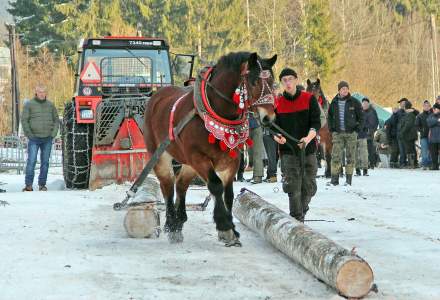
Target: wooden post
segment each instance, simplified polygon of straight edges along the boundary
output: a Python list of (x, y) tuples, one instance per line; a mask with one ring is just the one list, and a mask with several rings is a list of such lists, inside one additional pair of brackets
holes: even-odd
[(432, 40), (433, 54), (434, 58), (435, 76), (436, 76), (435, 83), (436, 85), (434, 99), (440, 92), (440, 88), (439, 67), (438, 53), (437, 36), (437, 31), (434, 14), (431, 14), (431, 24)]
[(15, 25), (11, 24), (6, 25), (8, 31), (10, 52), (11, 70), (11, 94), (12, 104), (11, 109), (12, 113), (11, 120), (11, 133), (14, 135), (18, 135), (19, 121), (19, 96), (20, 98), (19, 92), (18, 79), (16, 57), (16, 44)]
[(258, 233), (279, 250), (311, 272), (316, 277), (334, 288), (345, 297), (354, 298), (359, 298), (368, 294), (372, 286), (373, 280), (373, 273), (368, 263), (358, 256), (308, 227), (297, 221), (275, 206), (267, 202), (251, 191), (243, 189), (234, 201), (233, 214), (240, 222)]

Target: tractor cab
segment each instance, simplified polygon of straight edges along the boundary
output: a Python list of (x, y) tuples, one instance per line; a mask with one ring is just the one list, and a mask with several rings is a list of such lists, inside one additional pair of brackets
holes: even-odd
[(142, 170), (149, 158), (143, 139), (142, 127), (145, 105), (151, 95), (161, 87), (175, 84), (176, 79), (181, 85), (192, 78), (194, 55), (176, 55), (171, 59), (168, 45), (165, 40), (157, 38), (133, 37), (110, 37), (81, 40), (78, 49), (79, 58), (74, 96), (71, 102), (66, 104), (63, 121), (63, 172), (67, 188), (88, 188), (95, 189), (111, 183), (120, 183), (134, 180)]

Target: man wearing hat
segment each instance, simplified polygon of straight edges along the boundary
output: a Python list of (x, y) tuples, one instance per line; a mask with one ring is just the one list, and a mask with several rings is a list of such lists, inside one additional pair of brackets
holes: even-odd
[(351, 186), (354, 166), (357, 138), (360, 127), (363, 122), (362, 110), (361, 105), (357, 100), (350, 95), (348, 82), (342, 80), (338, 85), (338, 94), (335, 96), (330, 105), (328, 115), (328, 123), (329, 129), (332, 134), (333, 149), (332, 150), (331, 177), (331, 185), (339, 185), (339, 171), (342, 161), (344, 150), (346, 154), (346, 184)]
[[(274, 140), (279, 144), (279, 150), (281, 158), (281, 165), (284, 178), (283, 185), (283, 191), (289, 195), (289, 203), (290, 215), (302, 223), (309, 208), (309, 204), (317, 189), (316, 181), (317, 165), (316, 152), (317, 148), (316, 137), (317, 132), (320, 128), (320, 108), (318, 103), (314, 96), (297, 88), (298, 82), (298, 78), (297, 73), (292, 69), (286, 68), (280, 73), (279, 78), (284, 89), (283, 94), (279, 95), (276, 100), (276, 119), (275, 123), (294, 138), (300, 141), (299, 145), (280, 134), (274, 136)], [(305, 150), (305, 158), (300, 154)]]
[(408, 165), (410, 168), (414, 168), (418, 165), (416, 163), (417, 159), (415, 146), (415, 142), (418, 138), (417, 131), (415, 124), (416, 118), (419, 112), (412, 107), (412, 104), (409, 100), (405, 102), (405, 111), (399, 123), (398, 132), (398, 138), (401, 143), (403, 143), (406, 156), (408, 160)]
[(424, 170), (426, 170), (430, 167), (432, 163), (429, 151), (429, 138), (428, 140), (429, 132), (429, 128), (427, 123), (427, 119), (432, 112), (430, 101), (426, 100), (423, 103), (423, 112), (418, 115), (415, 122), (416, 127), (420, 134), (420, 138), (421, 154), (422, 157), (421, 161), (421, 165)]
[(430, 149), (432, 161), (432, 165), (431, 170), (439, 170), (439, 162), (440, 140), (440, 103), (436, 102), (433, 106), (433, 113), (428, 117), (427, 122), (430, 129), (429, 135)]

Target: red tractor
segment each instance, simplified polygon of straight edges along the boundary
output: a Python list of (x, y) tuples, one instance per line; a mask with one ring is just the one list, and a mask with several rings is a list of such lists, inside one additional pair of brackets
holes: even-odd
[(145, 105), (151, 95), (161, 87), (174, 84), (174, 76), (180, 76), (178, 80), (187, 80), (191, 77), (195, 55), (176, 55), (172, 63), (170, 59), (169, 47), (165, 40), (157, 38), (133, 37), (111, 37), (81, 40), (79, 47), (79, 58), (76, 79), (75, 94), (71, 102), (66, 104), (63, 118), (62, 135), (63, 171), (66, 187), (82, 189), (86, 188), (95, 189), (108, 184), (135, 180), (145, 165), (149, 158), (143, 139), (142, 127)]

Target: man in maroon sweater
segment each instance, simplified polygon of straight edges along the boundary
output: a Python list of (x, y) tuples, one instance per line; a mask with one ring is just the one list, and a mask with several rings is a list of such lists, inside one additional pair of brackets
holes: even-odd
[[(281, 158), (281, 166), (284, 177), (283, 186), (283, 191), (289, 195), (289, 203), (290, 215), (296, 219), (302, 222), (308, 210), (311, 199), (316, 193), (317, 189), (316, 181), (317, 165), (316, 153), (317, 147), (316, 138), (316, 134), (320, 127), (320, 116), (321, 114), (318, 102), (312, 94), (297, 89), (298, 81), (298, 77), (296, 72), (289, 68), (284, 68), (280, 74), (279, 78), (284, 89), (283, 94), (279, 95), (276, 100), (276, 119), (275, 123), (291, 136), (301, 141), (301, 144), (296, 144), (280, 134), (274, 137), (275, 141), (279, 144), (279, 150)], [(301, 162), (301, 149), (305, 147), (305, 160)], [(286, 145), (287, 141), (291, 146)]]

